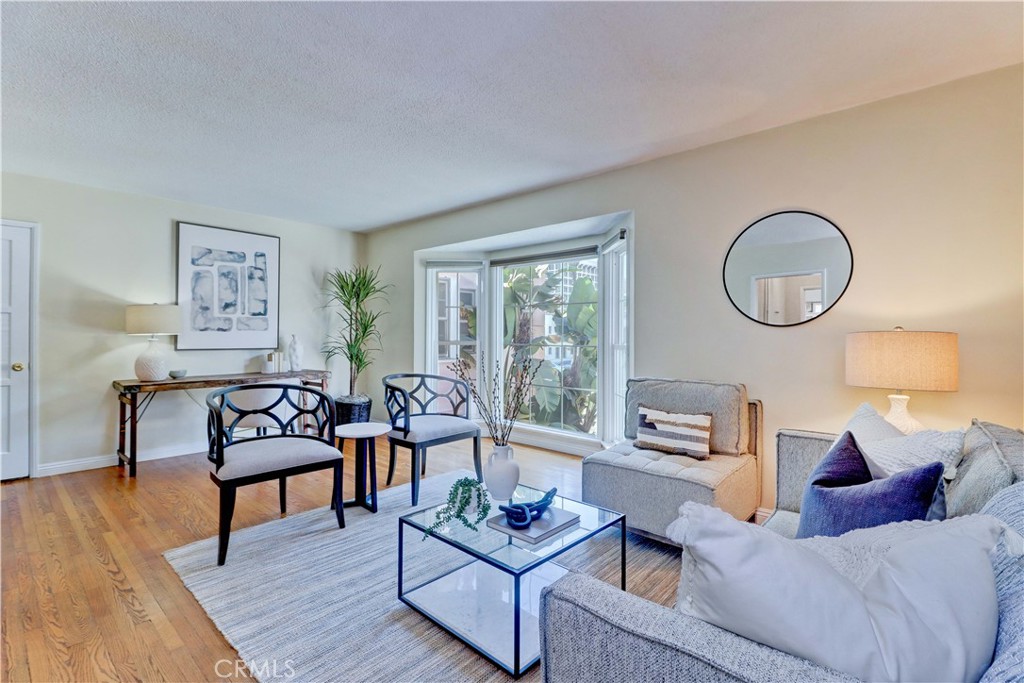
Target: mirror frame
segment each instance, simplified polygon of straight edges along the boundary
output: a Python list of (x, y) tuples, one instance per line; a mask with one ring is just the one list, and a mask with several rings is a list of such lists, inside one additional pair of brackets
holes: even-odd
[[(852, 247), (844, 232), (832, 221), (820, 214), (811, 211), (796, 209), (789, 209), (772, 212), (759, 218), (748, 225), (735, 237), (728, 250), (723, 261), (722, 272), (722, 283), (728, 299), (735, 309), (747, 319), (767, 327), (776, 328), (787, 328), (809, 323), (822, 317), (836, 306), (847, 290), (853, 278), (854, 270), (854, 256)], [(850, 271), (849, 276), (841, 292), (837, 295), (832, 303), (819, 314), (811, 318), (797, 322), (780, 324), (765, 322), (751, 316), (740, 307), (733, 298), (728, 288), (728, 282), (726, 276), (726, 269), (730, 255), (743, 235), (760, 223), (781, 214), (802, 214), (815, 217), (829, 224), (843, 239), (846, 245), (850, 260)]]

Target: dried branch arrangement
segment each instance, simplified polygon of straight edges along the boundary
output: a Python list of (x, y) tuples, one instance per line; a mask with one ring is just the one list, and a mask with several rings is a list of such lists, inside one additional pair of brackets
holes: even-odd
[[(542, 363), (525, 354), (516, 354), (504, 363), (495, 360), (493, 374), (483, 374), (483, 387), (479, 387), (475, 369), (466, 359), (460, 358), (452, 368), (457, 378), (468, 383), (472, 397), (493, 441), (496, 446), (506, 446), (516, 421), (529, 396), (533, 381)], [(481, 354), (481, 370), (486, 365)]]

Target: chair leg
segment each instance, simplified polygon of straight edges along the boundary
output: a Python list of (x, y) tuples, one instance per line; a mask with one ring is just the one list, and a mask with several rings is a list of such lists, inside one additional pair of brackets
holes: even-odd
[(418, 461), (420, 456), (420, 449), (414, 446), (411, 450), (411, 501), (413, 506), (418, 505), (419, 487), (419, 465)]
[(422, 477), (426, 475), (427, 455), (427, 450), (423, 449), (420, 461), (421, 467), (420, 471)]
[(396, 464), (396, 454), (397, 448), (396, 444), (389, 439), (389, 467), (386, 482), (386, 486), (390, 486), (392, 482)]
[(335, 511), (337, 521), (340, 528), (345, 528), (344, 508), (342, 490), (343, 469), (344, 467), (343, 460), (339, 460), (335, 465), (334, 470), (334, 490), (332, 498), (332, 507)]
[(483, 482), (481, 459), (481, 437), (478, 435), (473, 438), (473, 456), (476, 475), (478, 482)]
[(219, 532), (218, 561), (218, 566), (224, 565), (226, 558), (233, 514), (235, 505), (236, 495), (236, 487), (227, 483), (222, 483), (220, 490), (220, 509)]
[(287, 477), (279, 477), (279, 493), (280, 511), (281, 515), (286, 515), (286, 493), (287, 485), (286, 487)]

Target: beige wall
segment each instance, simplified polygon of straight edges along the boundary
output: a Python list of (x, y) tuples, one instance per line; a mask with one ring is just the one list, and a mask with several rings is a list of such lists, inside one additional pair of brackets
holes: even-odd
[[(945, 429), (967, 425), (973, 416), (1020, 427), (1024, 410), (1024, 307), (1022, 263), (1022, 69), (1018, 66), (695, 150), (549, 189), (374, 233), (368, 239), (365, 258), (396, 286), (384, 328), (385, 353), (368, 374), (368, 386), (377, 398), (382, 374), (413, 368), (413, 250), (627, 209), (635, 210), (635, 374), (742, 382), (764, 403), (767, 428), (764, 507), (774, 504), (774, 433), (782, 427), (837, 431), (860, 402), (868, 401), (884, 412), (886, 391), (844, 386), (844, 335), (849, 331), (893, 328), (957, 331), (960, 335), (961, 372), (959, 393), (913, 393), (911, 409), (927, 426)], [(722, 261), (733, 239), (753, 219), (781, 209), (805, 209), (825, 215), (846, 233), (855, 255), (851, 287), (833, 310), (803, 326), (773, 329), (748, 320), (734, 310), (722, 288)]]
[[(356, 257), (356, 236), (336, 229), (143, 196), (118, 193), (32, 177), (3, 174), (2, 217), (41, 223), (39, 329), (39, 356), (33, 364), (38, 374), (40, 431), (39, 458), (42, 474), (71, 467), (66, 461), (86, 460), (80, 466), (101, 464), (94, 459), (111, 456), (116, 448), (117, 401), (111, 380), (133, 377), (133, 360), (147, 346), (146, 338), (124, 335), (124, 306), (131, 303), (172, 303), (176, 299), (175, 220), (281, 236), (280, 331), (283, 341), (295, 333), (305, 346), (304, 366), (323, 369), (325, 359), (318, 353), (330, 315), (321, 307), (321, 282), (325, 270), (352, 265)], [(158, 395), (144, 416), (139, 432), (142, 457), (194, 452), (204, 448), (206, 415), (183, 391)], [(172, 356), (171, 367), (186, 368), (192, 375), (257, 370), (258, 351), (173, 351), (173, 337), (167, 337), (165, 347)], [(343, 387), (341, 367), (335, 369), (334, 386)], [(205, 391), (192, 392), (202, 402)]]

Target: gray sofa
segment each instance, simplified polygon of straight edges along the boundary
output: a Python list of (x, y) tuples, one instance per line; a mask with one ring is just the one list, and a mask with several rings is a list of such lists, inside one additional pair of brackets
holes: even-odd
[[(549, 683), (643, 681), (852, 681), (849, 676), (774, 649), (634, 595), (586, 575), (572, 572), (542, 591), (540, 625), (544, 681)], [(778, 508), (766, 525), (788, 537), (794, 535), (799, 518), (799, 503), (806, 477), (830, 446), (836, 435), (786, 430), (778, 433)], [(1005, 651), (1019, 653), (1011, 669), (990, 670), (983, 681), (1024, 680), (1018, 656), (1024, 646), (1024, 615), (1020, 606), (1024, 589), (1024, 563), (1015, 561), (997, 570), (1001, 631), (1005, 626), (1011, 631), (1007, 639), (1001, 632), (996, 654)], [(1024, 483), (996, 492), (996, 497), (979, 511), (995, 515), (1024, 535)], [(952, 495), (976, 497), (984, 485), (976, 476), (958, 488)], [(1024, 452), (1013, 451), (1002, 462), (1013, 461), (1013, 481), (1020, 481), (1024, 462)], [(1020, 449), (1020, 439), (1014, 436), (1014, 449)], [(975, 471), (984, 465), (980, 456)], [(964, 458), (964, 463), (979, 453)]]
[[(625, 429), (626, 440), (609, 449), (586, 456), (582, 464), (582, 498), (586, 502), (624, 513), (630, 529), (664, 541), (666, 527), (677, 518), (679, 505), (689, 501), (715, 506), (742, 520), (752, 518), (760, 500), (760, 462), (763, 440), (763, 419), (761, 401), (749, 400), (745, 385), (655, 378), (633, 378), (627, 383)], [(633, 447), (632, 443), (636, 436), (640, 404), (670, 412), (711, 415), (710, 458), (703, 460)]]

